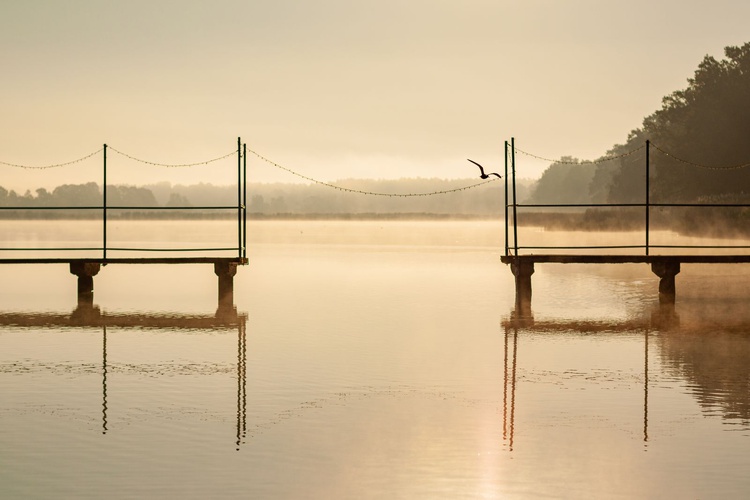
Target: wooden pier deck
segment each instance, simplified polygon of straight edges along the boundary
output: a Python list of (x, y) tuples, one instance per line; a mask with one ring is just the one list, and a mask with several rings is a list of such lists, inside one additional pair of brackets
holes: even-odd
[(717, 264), (750, 263), (750, 254), (746, 255), (581, 255), (559, 254), (531, 254), (515, 256), (509, 255), (501, 257), (501, 261), (506, 264), (511, 264), (516, 262), (529, 263), (595, 264), (642, 263), (649, 264), (667, 262), (672, 262), (698, 264)]
[(143, 264), (160, 265), (185, 264), (212, 264), (218, 279), (218, 310), (231, 313), (234, 302), (234, 285), (233, 280), (239, 265), (246, 265), (249, 260), (245, 257), (157, 257), (151, 258), (10, 258), (0, 259), (0, 264), (33, 265), (61, 264), (69, 266), (70, 273), (77, 276), (77, 294), (78, 306), (84, 310), (92, 307), (94, 287), (93, 279), (100, 271), (102, 267), (110, 265), (124, 265)]
[(652, 272), (660, 278), (659, 287), (659, 299), (661, 303), (675, 303), (676, 291), (675, 277), (680, 272), (682, 264), (733, 264), (750, 263), (750, 254), (744, 255), (583, 255), (561, 254), (529, 254), (527, 255), (506, 255), (501, 257), (502, 262), (509, 265), (515, 278), (516, 298), (516, 305), (522, 310), (527, 310), (530, 306), (532, 293), (531, 278), (535, 270), (535, 263), (582, 264), (614, 264), (641, 263), (650, 264)]

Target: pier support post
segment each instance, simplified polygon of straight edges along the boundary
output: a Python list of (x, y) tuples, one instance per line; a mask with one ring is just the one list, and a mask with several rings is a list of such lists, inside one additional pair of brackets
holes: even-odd
[(234, 303), (233, 294), (233, 278), (236, 274), (237, 270), (237, 263), (233, 262), (218, 262), (213, 264), (215, 273), (218, 277), (218, 304), (220, 309), (232, 308)]
[(660, 260), (651, 263), (652, 272), (660, 278), (659, 287), (659, 299), (660, 303), (666, 304), (675, 302), (676, 294), (675, 277), (680, 271), (680, 262), (675, 260)]
[(100, 263), (96, 262), (77, 261), (70, 263), (70, 273), (78, 276), (77, 289), (77, 297), (79, 306), (93, 305), (93, 276), (97, 275), (101, 267)]
[(510, 263), (511, 270), (515, 278), (516, 302), (516, 311), (524, 316), (529, 315), (531, 311), (531, 299), (532, 293), (531, 280), (531, 276), (534, 272), (534, 263), (529, 261), (521, 261), (515, 260)]

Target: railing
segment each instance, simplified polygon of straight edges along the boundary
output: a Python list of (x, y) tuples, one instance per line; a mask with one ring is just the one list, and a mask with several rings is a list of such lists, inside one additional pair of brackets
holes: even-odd
[[(641, 203), (602, 203), (566, 204), (518, 203), (517, 199), (516, 178), (516, 152), (515, 141), (512, 137), (510, 143), (505, 141), (505, 256), (518, 255), (520, 250), (576, 250), (619, 249), (637, 249), (644, 250), (647, 257), (652, 249), (750, 249), (749, 245), (655, 245), (650, 242), (651, 222), (651, 209), (656, 208), (684, 208), (688, 207), (703, 208), (750, 208), (750, 204), (742, 203), (655, 203), (651, 202), (651, 164), (650, 155), (651, 143), (647, 140), (645, 144), (645, 201)], [(644, 208), (645, 242), (641, 245), (610, 245), (588, 246), (519, 246), (518, 241), (518, 209), (537, 208), (629, 208)], [(509, 182), (512, 188), (512, 201), (508, 197)], [(512, 247), (510, 240), (509, 229), (512, 225), (513, 230)], [(735, 168), (740, 168), (750, 166), (746, 164)]]
[[(12, 247), (0, 248), (0, 251), (47, 252), (56, 251), (93, 251), (100, 252), (104, 261), (108, 258), (108, 251), (132, 252), (205, 252), (236, 251), (238, 259), (242, 260), (247, 258), (247, 147), (238, 137), (237, 144), (237, 205), (201, 206), (125, 206), (109, 205), (107, 198), (108, 186), (107, 181), (108, 167), (107, 156), (108, 148), (107, 144), (103, 144), (102, 182), (102, 204), (93, 206), (0, 206), (0, 212), (17, 211), (40, 211), (49, 212), (72, 211), (101, 211), (102, 225), (102, 247), (28, 247), (24, 248)], [(186, 248), (152, 248), (114, 247), (108, 244), (108, 226), (109, 214), (113, 211), (157, 211), (161, 212), (174, 211), (237, 211), (237, 247)], [(223, 157), (201, 163), (208, 163), (231, 156), (234, 152)], [(125, 156), (135, 160), (127, 154), (121, 153)]]

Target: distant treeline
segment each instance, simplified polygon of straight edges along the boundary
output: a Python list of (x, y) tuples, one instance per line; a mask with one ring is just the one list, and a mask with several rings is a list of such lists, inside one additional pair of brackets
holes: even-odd
[[(388, 196), (347, 192), (318, 184), (264, 183), (249, 184), (247, 194), (248, 212), (259, 218), (401, 218), (411, 216), (418, 218), (447, 218), (502, 217), (504, 201), (504, 184), (500, 181), (450, 193), (421, 196)], [(107, 186), (107, 207), (121, 207), (107, 212), (110, 218), (199, 218), (236, 217), (236, 211), (207, 209), (200, 207), (236, 207), (238, 203), (237, 186), (216, 186), (211, 184), (179, 185), (159, 183), (145, 186)], [(85, 184), (66, 184), (49, 191), (41, 189), (21, 195), (0, 187), (0, 218), (99, 218), (102, 214), (94, 210), (75, 209), (78, 207), (101, 207), (103, 202), (101, 187), (93, 182)], [(478, 183), (479, 179), (462, 179), (454, 180), (417, 178), (393, 180), (338, 180), (335, 185), (357, 191), (394, 195), (431, 193), (467, 187)], [(520, 181), (518, 188), (519, 197), (528, 195), (532, 181)], [(66, 210), (39, 210), (62, 207)]]

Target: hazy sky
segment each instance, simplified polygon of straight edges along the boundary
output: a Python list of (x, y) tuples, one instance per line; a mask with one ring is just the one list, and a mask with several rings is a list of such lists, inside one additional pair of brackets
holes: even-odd
[[(131, 155), (155, 162), (178, 163), (206, 160), (232, 151), (239, 135), (251, 148), (281, 164), (322, 181), (342, 178), (465, 177), (475, 174), (466, 157), (502, 169), (503, 141), (515, 135), (518, 148), (547, 157), (570, 155), (587, 159), (600, 156), (660, 107), (662, 96), (685, 86), (706, 53), (721, 58), (725, 46), (750, 42), (750, 2), (681, 0), (328, 0), (324, 1), (252, 0), (65, 0), (0, 1), (0, 60), (2, 87), (0, 94), (0, 161), (31, 165), (65, 162), (93, 152), (105, 143)], [(111, 152), (109, 181), (133, 184), (169, 179), (175, 182), (232, 181), (233, 160), (191, 169), (144, 168)], [(0, 166), (2, 186), (21, 189), (101, 179), (99, 155), (96, 160), (57, 169), (32, 171)], [(298, 181), (295, 177), (250, 157), (250, 179), (264, 181)], [(519, 176), (536, 177), (546, 165), (519, 157)]]

